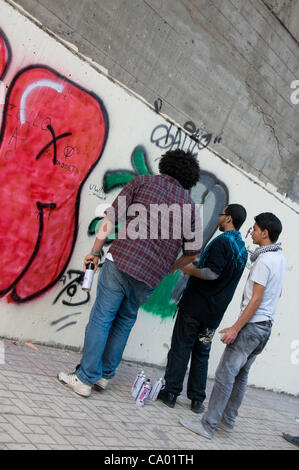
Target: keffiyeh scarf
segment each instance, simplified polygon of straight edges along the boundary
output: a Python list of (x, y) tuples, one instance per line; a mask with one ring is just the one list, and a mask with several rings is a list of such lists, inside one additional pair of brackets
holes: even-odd
[(278, 244), (273, 244), (260, 247), (256, 248), (256, 250), (251, 254), (250, 259), (251, 262), (255, 262), (259, 255), (260, 255), (267, 252), (273, 252), (277, 251), (282, 250), (281, 243), (276, 243)]

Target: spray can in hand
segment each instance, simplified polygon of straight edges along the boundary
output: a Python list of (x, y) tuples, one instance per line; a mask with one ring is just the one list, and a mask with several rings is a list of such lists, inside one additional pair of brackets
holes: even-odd
[(94, 263), (91, 262), (87, 264), (82, 286), (82, 290), (89, 291), (91, 290), (94, 274)]

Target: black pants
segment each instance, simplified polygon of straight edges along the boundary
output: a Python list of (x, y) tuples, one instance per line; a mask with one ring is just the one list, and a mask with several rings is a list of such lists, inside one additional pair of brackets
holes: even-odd
[(183, 388), (183, 384), (189, 360), (191, 354), (191, 361), (187, 387), (187, 395), (189, 399), (203, 402), (206, 397), (206, 387), (209, 355), (211, 347), (211, 342), (205, 343), (199, 341), (198, 337), (207, 327), (201, 322), (195, 319), (185, 312), (179, 310), (176, 320), (172, 336), (171, 348), (168, 354), (167, 363), (165, 374), (165, 385), (167, 390), (175, 395), (179, 395)]

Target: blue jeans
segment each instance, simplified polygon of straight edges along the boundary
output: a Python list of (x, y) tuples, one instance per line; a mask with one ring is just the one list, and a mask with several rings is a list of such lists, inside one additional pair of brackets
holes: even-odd
[(83, 352), (80, 365), (76, 372), (78, 378), (87, 385), (91, 385), (102, 377), (111, 378), (115, 375), (115, 370), (118, 366), (121, 360), (131, 330), (136, 320), (139, 307), (146, 302), (154, 290), (144, 283), (133, 278), (127, 274), (119, 270), (115, 264), (110, 260), (106, 260), (103, 266), (98, 282), (96, 299), (91, 312), (88, 324), (86, 326)]
[(249, 370), (257, 355), (261, 353), (270, 337), (271, 331), (270, 327), (253, 323), (247, 323), (240, 331), (234, 343), (227, 345), (225, 349), (215, 374), (215, 380), (212, 392), (210, 398), (208, 408), (202, 419), (202, 424), (207, 431), (212, 434), (220, 420), (232, 429), (234, 426), (236, 418), (246, 390)]

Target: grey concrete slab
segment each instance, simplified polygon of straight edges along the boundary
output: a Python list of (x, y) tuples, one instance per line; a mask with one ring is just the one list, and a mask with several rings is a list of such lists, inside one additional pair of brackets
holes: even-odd
[[(186, 398), (185, 387), (174, 409), (167, 408), (161, 401), (147, 401), (143, 408), (138, 407), (131, 395), (131, 386), (137, 372), (142, 369), (152, 381), (161, 377), (164, 372), (160, 368), (124, 361), (120, 365), (116, 374), (105, 391), (100, 392), (92, 391), (90, 398), (82, 398), (59, 383), (55, 375), (62, 370), (71, 372), (80, 361), (81, 353), (37, 345), (35, 349), (23, 343), (4, 339), (5, 361), (0, 366), (0, 448), (4, 450), (50, 449), (55, 450), (81, 449), (124, 450), (208, 450), (296, 450), (299, 449), (282, 438), (282, 432), (295, 435), (299, 435), (299, 397), (249, 387), (242, 405), (234, 433), (228, 434), (217, 430), (212, 441), (202, 438), (182, 427), (179, 422), (181, 417), (198, 418), (190, 409), (190, 401)], [(211, 392), (213, 380), (209, 379), (207, 389), (207, 401)]]

